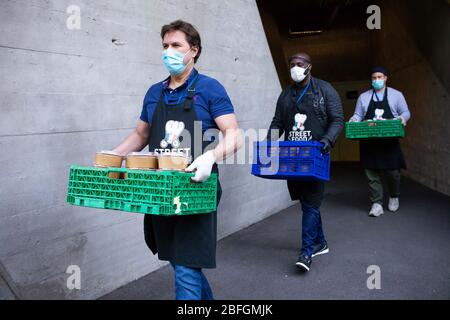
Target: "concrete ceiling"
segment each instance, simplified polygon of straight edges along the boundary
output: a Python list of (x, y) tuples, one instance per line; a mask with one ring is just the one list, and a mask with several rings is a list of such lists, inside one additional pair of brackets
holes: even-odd
[(366, 19), (366, 12), (367, 6), (374, 3), (374, 1), (360, 0), (287, 0), (282, 2), (274, 0), (264, 0), (264, 5), (268, 6), (275, 17), (281, 33), (287, 34), (291, 37), (304, 36), (303, 32), (316, 31), (320, 30), (323, 31), (359, 24), (361, 23), (362, 19)]

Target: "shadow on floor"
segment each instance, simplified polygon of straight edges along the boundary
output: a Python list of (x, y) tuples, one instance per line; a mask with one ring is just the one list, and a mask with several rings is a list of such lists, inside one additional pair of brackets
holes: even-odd
[[(306, 299), (450, 299), (450, 198), (405, 178), (402, 182), (401, 209), (396, 214), (387, 212), (379, 218), (370, 218), (367, 214), (370, 207), (364, 173), (358, 164), (332, 164), (333, 180), (326, 186), (326, 197), (321, 209), (325, 233), (331, 250), (330, 254), (314, 258), (310, 273), (305, 274), (299, 273), (295, 266), (300, 244), (300, 206), (296, 205), (280, 212), (260, 222), (219, 241), (217, 255), (217, 269), (205, 270), (214, 292), (216, 299), (285, 299), (289, 300)], [(173, 299), (173, 275), (171, 267), (164, 267), (105, 296), (101, 299)], [(371, 290), (367, 289), (368, 266), (378, 266), (381, 271), (381, 290)]]

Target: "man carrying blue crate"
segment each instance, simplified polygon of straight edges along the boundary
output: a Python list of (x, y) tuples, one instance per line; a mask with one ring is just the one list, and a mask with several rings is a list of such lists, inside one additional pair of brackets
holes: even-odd
[[(385, 138), (381, 139), (364, 139), (360, 140), (360, 159), (369, 182), (370, 198), (372, 205), (368, 216), (378, 217), (384, 213), (383, 206), (383, 186), (382, 177), (386, 177), (390, 196), (388, 206), (389, 211), (394, 212), (398, 211), (399, 207), (400, 183), (401, 169), (406, 169), (406, 165), (405, 161), (398, 138)], [(375, 67), (372, 71), (371, 76), (373, 89), (367, 91), (361, 94), (357, 102), (355, 112), (349, 122), (353, 122), (390, 119), (399, 119), (405, 127), (411, 116), (405, 98), (401, 92), (390, 87), (387, 87), (388, 73), (386, 69), (382, 67)]]
[[(212, 172), (218, 172), (216, 162), (235, 153), (241, 143), (240, 133), (232, 104), (223, 86), (216, 80), (200, 73), (194, 68), (202, 49), (200, 36), (197, 30), (189, 23), (178, 20), (162, 27), (161, 34), (163, 51), (162, 61), (170, 76), (163, 81), (152, 85), (145, 96), (141, 115), (137, 127), (114, 151), (122, 155), (141, 150), (148, 144), (151, 152), (162, 153), (181, 153), (196, 158), (186, 170), (196, 170), (193, 180), (200, 183), (206, 181)], [(206, 300), (213, 299), (212, 291), (206, 278), (202, 272), (202, 268), (216, 268), (217, 213), (211, 212), (203, 214), (167, 217), (154, 215), (145, 215), (144, 222), (145, 241), (154, 254), (158, 253), (158, 259), (171, 262), (175, 275), (175, 287), (176, 299), (189, 300)], [(212, 141), (206, 137), (205, 131), (210, 129), (219, 129), (223, 137), (214, 148), (210, 145)], [(219, 183), (217, 199), (220, 201), (221, 188)], [(195, 135), (200, 129), (200, 139)]]
[[(290, 57), (288, 61), (290, 69), (291, 77), (294, 83), (283, 90), (278, 100), (275, 113), (269, 129), (268, 139), (276, 140), (284, 133), (285, 141), (319, 141), (323, 144), (322, 152), (329, 154), (344, 126), (344, 118), (341, 100), (337, 92), (330, 84), (311, 75), (312, 63), (310, 56), (305, 53), (297, 53)], [(299, 200), (301, 204), (303, 213), (302, 220), (302, 248), (296, 265), (303, 271), (310, 271), (313, 257), (330, 252), (323, 232), (320, 208), (324, 194), (324, 182), (315, 180), (303, 181), (288, 180), (288, 187), (292, 200)]]

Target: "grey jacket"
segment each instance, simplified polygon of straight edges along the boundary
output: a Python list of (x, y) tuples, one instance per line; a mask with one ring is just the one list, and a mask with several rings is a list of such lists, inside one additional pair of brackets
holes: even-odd
[[(341, 100), (338, 93), (328, 82), (312, 77), (311, 80), (311, 89), (313, 93), (313, 103), (314, 111), (319, 121), (325, 132), (324, 138), (328, 140), (332, 146), (334, 145), (344, 127), (344, 117)], [(290, 119), (287, 118), (288, 113), (286, 108), (295, 108), (294, 102), (292, 101), (292, 97), (295, 91), (295, 83), (283, 90), (278, 100), (275, 114), (269, 129), (278, 129), (281, 137), (285, 130), (285, 125)]]

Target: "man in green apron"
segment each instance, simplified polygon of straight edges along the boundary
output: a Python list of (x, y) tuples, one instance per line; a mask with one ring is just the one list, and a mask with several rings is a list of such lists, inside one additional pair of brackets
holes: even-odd
[[(202, 47), (199, 33), (191, 24), (178, 20), (162, 27), (161, 34), (163, 48), (162, 61), (170, 76), (163, 81), (152, 85), (145, 96), (141, 115), (137, 127), (115, 150), (122, 155), (141, 150), (148, 144), (150, 152), (163, 153), (168, 151), (183, 153), (196, 159), (186, 170), (196, 172), (192, 179), (196, 182), (202, 182), (208, 179), (212, 171), (218, 173), (216, 162), (230, 156), (239, 148), (241, 139), (237, 122), (231, 102), (223, 86), (216, 80), (198, 72), (193, 66), (200, 56)], [(217, 212), (212, 212), (204, 214), (165, 217), (161, 216), (145, 215), (144, 220), (145, 241), (153, 253), (157, 253), (160, 260), (169, 261), (175, 272), (176, 299), (201, 300), (213, 299), (212, 291), (207, 280), (202, 272), (202, 268), (216, 268)], [(212, 142), (207, 137), (206, 130), (218, 130), (223, 134), (223, 138), (214, 149), (207, 146)], [(219, 182), (217, 198), (220, 202), (221, 190)], [(202, 135), (199, 140), (195, 133), (200, 131)]]
[[(399, 207), (400, 183), (401, 169), (406, 169), (406, 165), (398, 138), (385, 138), (383, 139), (366, 139), (360, 140), (360, 158), (369, 182), (370, 198), (372, 206), (368, 216), (378, 217), (384, 213), (383, 206), (383, 176), (387, 180), (389, 196), (390, 195), (388, 207), (389, 211), (394, 212), (398, 211)], [(353, 122), (382, 119), (400, 119), (405, 127), (411, 116), (405, 99), (402, 93), (399, 91), (387, 86), (388, 74), (386, 69), (382, 67), (377, 67), (372, 70), (372, 89), (361, 94), (357, 102), (355, 113), (349, 121)]]

